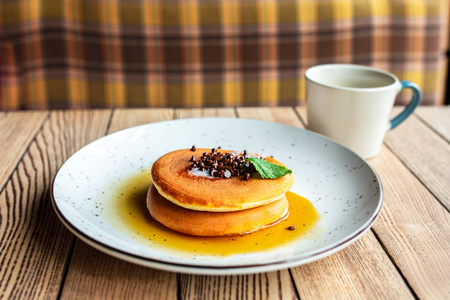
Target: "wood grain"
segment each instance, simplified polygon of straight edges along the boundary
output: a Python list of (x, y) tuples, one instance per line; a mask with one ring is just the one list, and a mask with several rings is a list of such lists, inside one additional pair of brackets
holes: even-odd
[[(365, 298), (376, 299), (382, 298), (403, 299), (413, 298), (403, 280), (371, 232), (367, 232), (359, 241), (345, 249), (329, 257), (314, 263), (291, 269), (298, 293), (301, 299), (315, 299), (319, 298), (328, 299), (352, 298), (361, 299)], [(293, 109), (289, 108), (268, 109), (260, 108), (256, 109), (237, 109), (240, 117), (263, 119), (267, 121), (272, 121), (303, 128), (303, 124)], [(305, 108), (297, 108), (298, 113), (304, 117)], [(384, 274), (377, 278), (373, 278), (375, 274)]]
[(110, 114), (108, 111), (98, 111), (86, 112), (79, 111), (75, 112), (52, 112), (49, 119), (29, 147), (0, 196), (0, 299), (53, 299), (57, 297), (64, 274), (64, 270), (74, 239), (73, 235), (67, 230), (57, 218), (53, 210), (50, 199), (51, 182), (61, 164), (74, 152), (84, 145), (101, 136), (105, 133)]
[(292, 269), (293, 276), (301, 299), (414, 299), (409, 289), (396, 270), (371, 231), (369, 231), (357, 241), (345, 249), (327, 258), (305, 265), (300, 266)]
[(307, 108), (303, 106), (301, 107), (297, 107), (295, 108), (304, 125), (304, 128), (308, 129), (307, 122)]
[[(165, 299), (176, 299), (177, 293), (177, 281), (175, 273), (162, 272), (149, 268), (141, 267), (104, 254), (78, 240), (75, 245), (61, 299), (140, 299), (144, 298)], [(108, 133), (144, 124), (169, 120), (173, 117), (173, 109), (151, 109), (147, 110), (131, 109), (116, 109), (113, 114)]]
[[(385, 143), (402, 161), (427, 187), (448, 210), (450, 210), (450, 144), (435, 132), (413, 115), (406, 120), (396, 128), (386, 134)], [(397, 107), (393, 110), (393, 114), (397, 114), (402, 108)]]
[(296, 299), (295, 290), (294, 292), (289, 273), (285, 270), (273, 272), (248, 275), (222, 276), (180, 275), (180, 289), (181, 299), (272, 299)]
[(43, 111), (41, 112), (24, 112), (4, 113), (0, 113), (0, 155), (1, 159), (0, 170), (0, 192), (4, 187), (6, 182), (12, 173), (25, 152), (29, 144), (39, 131), (49, 112)]
[(105, 134), (136, 125), (175, 118), (210, 117), (221, 116), (259, 119), (278, 122), (302, 128), (298, 115), (306, 121), (306, 108), (297, 108), (179, 109), (130, 109), (108, 110), (0, 113), (0, 142), (9, 148), (0, 148), (0, 155), (11, 158), (0, 177), (0, 299), (130, 298), (195, 299), (211, 298), (226, 299), (260, 298), (267, 299), (309, 299), (364, 298), (399, 299), (415, 297), (422, 299), (450, 299), (450, 215), (444, 204), (448, 200), (447, 171), (430, 179), (438, 166), (448, 167), (448, 159), (437, 158), (421, 161), (419, 156), (448, 156), (448, 109), (418, 108), (413, 116), (389, 134), (380, 154), (369, 161), (381, 178), (384, 190), (384, 203), (382, 212), (373, 229), (347, 248), (317, 262), (282, 271), (240, 276), (199, 276), (169, 273), (141, 267), (110, 257), (75, 239), (57, 218), (51, 206), (49, 195), (52, 179), (63, 162), (79, 148)]
[(61, 299), (176, 299), (177, 293), (177, 277), (176, 273), (165, 272), (129, 263), (115, 258), (105, 254), (78, 240), (77, 239), (69, 270), (61, 297)]
[(145, 124), (158, 122), (165, 121), (173, 119), (174, 115), (174, 110), (172, 109), (115, 109), (113, 115), (108, 132), (108, 134), (124, 129)]
[(450, 142), (450, 106), (420, 106), (415, 110), (415, 114), (424, 122), (427, 124), (440, 135), (448, 142)]
[(245, 118), (263, 120), (271, 122), (275, 122), (296, 127), (304, 128), (303, 124), (296, 114), (292, 108), (288, 107), (266, 108), (238, 108), (237, 113), (240, 118)]
[(428, 299), (448, 299), (450, 295), (450, 215), (445, 209), (428, 190), (394, 154), (384, 147), (377, 157), (370, 160), (371, 165), (375, 168), (383, 184), (384, 192), (384, 203), (382, 212), (378, 220), (373, 226), (373, 230), (382, 242), (385, 248), (419, 298)]
[(206, 108), (202, 109), (176, 109), (174, 118), (176, 119), (191, 118), (198, 118), (219, 117), (223, 117), (234, 118), (236, 115), (235, 110), (232, 108)]

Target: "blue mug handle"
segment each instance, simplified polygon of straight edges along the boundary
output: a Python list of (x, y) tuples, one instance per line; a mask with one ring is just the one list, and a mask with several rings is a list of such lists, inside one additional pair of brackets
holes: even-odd
[(420, 88), (414, 83), (409, 81), (401, 81), (402, 88), (401, 90), (408, 88), (410, 88), (411, 89), (413, 93), (412, 98), (410, 102), (401, 113), (394, 118), (390, 121), (390, 130), (391, 130), (397, 126), (405, 120), (415, 109), (419, 104), (421, 100), (422, 96)]

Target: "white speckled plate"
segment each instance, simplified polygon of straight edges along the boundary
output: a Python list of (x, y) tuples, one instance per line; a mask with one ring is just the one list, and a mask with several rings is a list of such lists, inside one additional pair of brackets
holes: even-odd
[[(95, 248), (118, 258), (142, 265), (170, 271), (201, 274), (242, 274), (276, 270), (291, 267), (318, 260), (348, 246), (368, 230), (379, 215), (382, 205), (382, 187), (378, 176), (367, 162), (346, 148), (324, 137), (309, 131), (276, 123), (244, 119), (213, 118), (209, 119), (186, 119), (150, 124), (127, 129), (104, 137), (84, 147), (68, 159), (59, 170), (53, 181), (52, 199), (55, 210), (62, 222), (79, 238)], [(204, 255), (194, 260), (188, 257), (148, 246), (129, 236), (112, 224), (99, 209), (97, 200), (113, 180), (119, 181), (124, 180), (137, 171), (148, 167), (160, 156), (172, 150), (187, 148), (193, 146), (208, 148), (219, 146), (225, 149), (245, 150), (274, 156), (291, 168), (297, 180), (292, 191), (310, 200), (321, 217), (312, 235), (303, 237), (292, 243), (265, 251), (227, 256)]]

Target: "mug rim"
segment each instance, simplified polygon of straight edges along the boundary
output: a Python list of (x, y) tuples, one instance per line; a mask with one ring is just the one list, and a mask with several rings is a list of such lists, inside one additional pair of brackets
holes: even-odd
[[(373, 67), (369, 66), (354, 64), (343, 64), (335, 63), (337, 64), (331, 63), (333, 64), (323, 64), (317, 65), (310, 67), (306, 70), (304, 75), (307, 80), (314, 83), (325, 87), (342, 90), (357, 91), (364, 91), (377, 90), (388, 89), (400, 84), (399, 79), (393, 74), (387, 71)], [(361, 87), (348, 87), (330, 84), (320, 82), (311, 78), (311, 75), (307, 74), (316, 69), (321, 69), (338, 68), (343, 67), (349, 69), (368, 70), (377, 73), (382, 74), (393, 79), (393, 83), (386, 85), (375, 87), (359, 88)]]

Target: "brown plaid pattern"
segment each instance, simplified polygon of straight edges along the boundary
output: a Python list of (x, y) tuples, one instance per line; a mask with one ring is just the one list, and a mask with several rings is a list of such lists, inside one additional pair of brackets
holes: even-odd
[[(443, 102), (447, 41), (448, 0), (281, 0), (226, 0), (150, 0), (0, 0), (0, 110), (63, 108), (130, 107), (186, 107), (298, 105), (304, 102), (304, 72), (310, 66), (326, 63), (351, 63), (374, 66), (391, 71), (401, 79), (414, 81), (422, 88), (424, 95), (423, 104), (435, 104)], [(410, 97), (406, 94), (397, 98), (397, 104), (405, 103)]]

